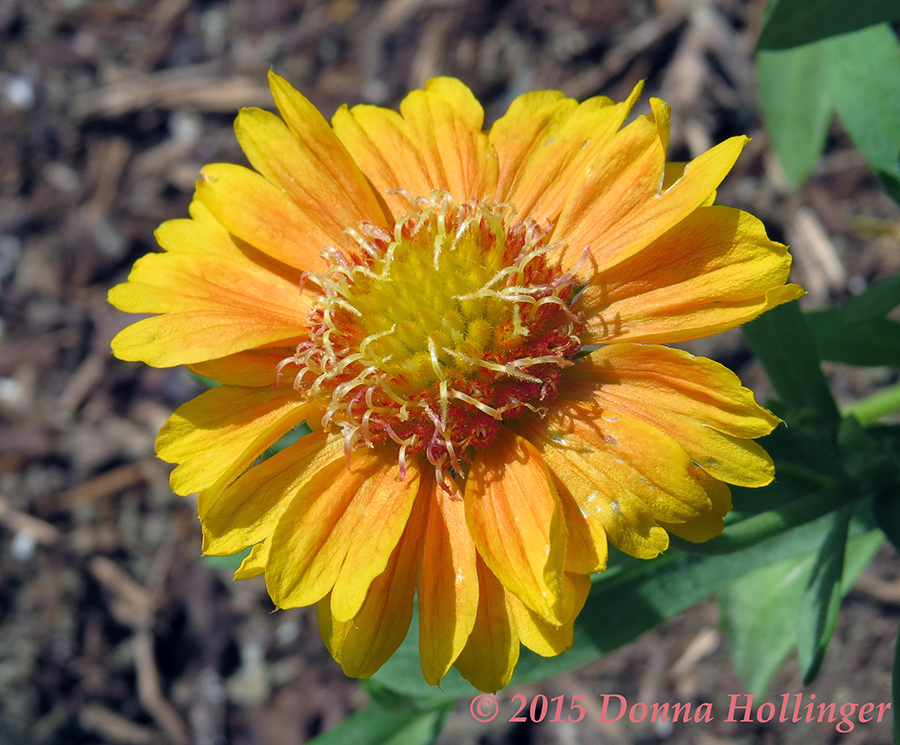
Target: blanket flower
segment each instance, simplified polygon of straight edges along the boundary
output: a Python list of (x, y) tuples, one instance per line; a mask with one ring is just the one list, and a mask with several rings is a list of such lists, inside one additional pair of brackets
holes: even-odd
[[(390, 657), (407, 635), (417, 595), (422, 670), (428, 683), (437, 684), (453, 664), (475, 687), (493, 692), (509, 682), (522, 644), (543, 656), (567, 650), (594, 573), (606, 568), (608, 543), (635, 557), (651, 558), (666, 550), (670, 534), (698, 543), (719, 534), (731, 503), (729, 484), (756, 488), (773, 479), (773, 462), (755, 441), (779, 423), (724, 366), (663, 345), (731, 329), (803, 293), (787, 281), (791, 261), (785, 246), (769, 241), (761, 222), (745, 212), (713, 204), (717, 189), (748, 139), (731, 138), (686, 164), (666, 163), (670, 109), (660, 100), (624, 127), (641, 87), (621, 104), (601, 96), (579, 103), (557, 92), (526, 93), (486, 132), (481, 105), (461, 81), (439, 77), (403, 99), (399, 112), (372, 106), (341, 107), (329, 125), (310, 102), (274, 73), (269, 81), (281, 117), (256, 108), (241, 110), (236, 135), (253, 168), (220, 163), (203, 168), (188, 218), (165, 222), (155, 234), (163, 251), (138, 260), (126, 282), (112, 289), (109, 302), (124, 311), (153, 315), (125, 328), (112, 342), (117, 357), (160, 367), (182, 365), (221, 384), (180, 407), (158, 435), (157, 455), (176, 466), (170, 484), (181, 495), (197, 494), (205, 554), (223, 556), (253, 547), (235, 577), (263, 575), (277, 608), (316, 605), (321, 635), (348, 676), (369, 677)], [(304, 421), (313, 432), (260, 463), (264, 451)]]

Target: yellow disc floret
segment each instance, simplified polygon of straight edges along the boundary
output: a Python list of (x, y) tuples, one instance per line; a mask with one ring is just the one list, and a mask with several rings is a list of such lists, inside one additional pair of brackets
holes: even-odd
[(483, 201), (457, 205), (442, 191), (414, 201), (415, 209), (395, 223), (392, 234), (367, 224), (352, 232), (360, 250), (349, 257), (332, 250), (325, 254), (333, 266), (326, 272), (307, 275), (322, 291), (319, 307), (313, 312), (310, 337), (281, 365), (297, 364), (295, 386), (322, 400), (326, 410), (323, 425), (341, 428), (348, 449), (360, 442), (370, 445), (390, 439), (399, 444), (401, 465), (408, 453), (423, 452), (440, 469), (449, 464), (458, 471), (469, 450), (492, 442), (500, 422), (529, 410), (540, 411), (555, 396), (559, 372), (579, 350), (580, 319), (570, 308), (576, 282), (548, 260), (556, 245), (545, 240), (549, 227), (517, 219), (511, 206)]

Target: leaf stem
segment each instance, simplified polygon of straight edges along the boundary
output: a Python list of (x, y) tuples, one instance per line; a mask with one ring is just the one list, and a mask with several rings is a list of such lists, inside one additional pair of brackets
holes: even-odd
[(864, 426), (874, 423), (883, 417), (900, 411), (900, 382), (852, 403), (843, 410), (843, 415), (852, 415)]

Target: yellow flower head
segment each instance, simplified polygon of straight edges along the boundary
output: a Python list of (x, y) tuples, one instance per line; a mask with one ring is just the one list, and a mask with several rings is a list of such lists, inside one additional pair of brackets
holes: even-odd
[[(342, 107), (329, 125), (310, 103), (277, 75), (270, 82), (281, 117), (253, 108), (240, 111), (236, 136), (255, 170), (221, 163), (204, 168), (189, 219), (168, 221), (156, 233), (164, 252), (143, 257), (109, 300), (123, 311), (157, 314), (123, 330), (112, 343), (116, 356), (161, 367), (183, 365), (222, 384), (179, 408), (158, 436), (158, 455), (177, 465), (171, 483), (178, 494), (198, 493), (206, 554), (228, 555), (253, 547), (235, 577), (262, 575), (278, 608), (317, 604), (319, 626), (330, 651), (350, 676), (370, 677), (405, 638), (418, 595), (422, 672), (435, 685), (454, 664), (477, 688), (494, 691), (509, 682), (522, 644), (542, 655), (556, 655), (572, 644), (573, 623), (587, 596), (591, 573), (606, 568), (607, 542), (636, 557), (651, 558), (668, 548), (668, 533), (696, 542), (716, 536), (731, 505), (728, 485), (761, 486), (773, 479), (773, 463), (754, 441), (777, 424), (730, 371), (713, 362), (656, 344), (686, 340), (730, 329), (803, 292), (787, 282), (791, 258), (752, 215), (711, 203), (747, 139), (732, 138), (685, 165), (666, 164), (669, 108), (651, 98), (651, 112), (622, 127), (641, 88), (620, 104), (598, 96), (580, 104), (554, 91), (525, 94), (485, 133), (482, 107), (460, 81), (442, 77), (405, 97), (398, 112), (370, 106)], [(313, 432), (256, 466), (263, 451), (305, 420)]]

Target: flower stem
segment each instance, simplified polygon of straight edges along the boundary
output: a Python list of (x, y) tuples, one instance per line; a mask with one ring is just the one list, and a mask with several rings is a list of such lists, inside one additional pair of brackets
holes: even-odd
[(863, 398), (847, 406), (842, 413), (846, 415), (853, 415), (863, 425), (869, 425), (890, 414), (900, 411), (900, 382), (869, 396)]

